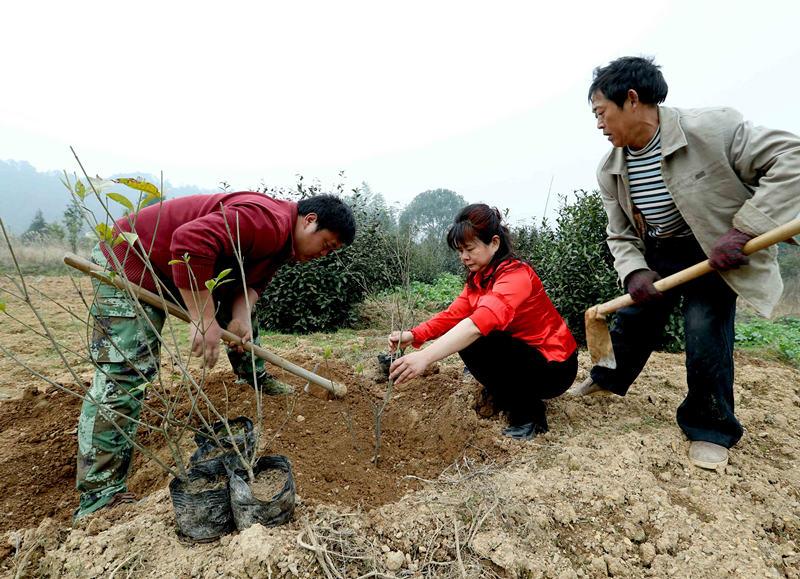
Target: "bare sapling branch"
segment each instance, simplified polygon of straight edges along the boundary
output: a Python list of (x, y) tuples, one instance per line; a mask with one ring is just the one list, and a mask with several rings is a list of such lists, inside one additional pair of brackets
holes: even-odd
[[(410, 233), (405, 239), (405, 244), (399, 234), (395, 239), (394, 250), (398, 275), (401, 283), (401, 292), (392, 294), (393, 304), (390, 334), (397, 329), (401, 336), (406, 327), (412, 311), (412, 303), (410, 287), (410, 249), (411, 237)], [(392, 397), (394, 384), (390, 375), (387, 379), (387, 385), (382, 402), (378, 404), (373, 404), (375, 449), (372, 461), (377, 465), (380, 457), (382, 429), (382, 417)], [(402, 355), (403, 351), (399, 347), (390, 357), (390, 363)]]

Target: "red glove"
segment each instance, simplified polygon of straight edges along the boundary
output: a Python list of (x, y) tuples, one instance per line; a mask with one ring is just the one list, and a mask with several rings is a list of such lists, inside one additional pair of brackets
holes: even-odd
[(717, 240), (711, 250), (709, 259), (709, 263), (712, 268), (718, 270), (723, 271), (740, 267), (749, 263), (749, 259), (742, 251), (744, 245), (753, 237), (734, 228), (729, 231)]
[(662, 298), (663, 294), (653, 286), (655, 281), (661, 279), (660, 275), (654, 271), (646, 269), (637, 270), (628, 275), (626, 282), (626, 288), (635, 303), (640, 304), (649, 302), (653, 300)]

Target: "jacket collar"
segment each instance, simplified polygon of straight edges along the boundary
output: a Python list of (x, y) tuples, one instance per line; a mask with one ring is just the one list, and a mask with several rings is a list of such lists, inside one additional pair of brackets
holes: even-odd
[(687, 145), (687, 140), (684, 132), (680, 124), (680, 118), (679, 111), (673, 108), (659, 106), (659, 120), (661, 128), (661, 144), (662, 156), (666, 156), (670, 155), (679, 149)]
[[(669, 107), (658, 106), (659, 118), (659, 122), (661, 129), (661, 148), (662, 156), (666, 157), (688, 144), (684, 133), (679, 121), (679, 114), (677, 110)], [(608, 153), (601, 171), (611, 174), (623, 175), (627, 173), (627, 167), (624, 150), (624, 147), (615, 147)]]

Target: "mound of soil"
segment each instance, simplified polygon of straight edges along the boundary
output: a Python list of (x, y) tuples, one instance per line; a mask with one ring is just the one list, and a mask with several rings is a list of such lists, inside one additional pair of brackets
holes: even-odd
[(0, 519), (0, 531), (30, 526), (45, 517), (66, 519), (77, 505), (77, 492), (75, 488), (75, 473), (77, 440), (76, 429), (80, 400), (55, 390), (45, 394), (30, 386), (21, 399), (0, 402), (0, 499), (3, 515)]
[[(322, 373), (349, 386), (345, 399), (325, 401), (302, 392), (303, 384), (289, 373), (274, 371), (280, 379), (293, 384), (299, 393), (293, 396), (264, 397), (264, 430), (258, 455), (283, 454), (291, 460), (299, 497), (308, 503), (332, 503), (370, 508), (393, 502), (409, 490), (421, 487), (419, 479), (433, 479), (462, 455), (498, 458), (506, 452), (494, 440), (492, 421), (479, 420), (472, 409), (474, 382), (462, 383), (459, 368), (453, 367), (414, 383), (396, 388), (383, 416), (380, 457), (376, 465), (373, 460), (375, 449), (375, 408), (383, 399), (385, 384), (363, 377), (356, 380), (350, 367), (332, 361)], [(23, 398), (0, 402), (0, 492), (4, 515), (0, 521), (0, 532), (37, 525), (44, 516), (66, 522), (78, 504), (75, 486), (76, 427), (81, 401), (56, 389), (43, 393), (31, 387)], [(221, 369), (211, 375), (203, 390), (228, 417), (243, 415), (255, 418), (255, 400), (251, 387), (234, 384), (234, 375)], [(141, 497), (166, 486), (169, 477), (155, 462), (137, 452), (128, 488)], [(168, 463), (170, 459), (161, 435), (140, 431), (138, 441)], [(288, 357), (298, 364), (313, 368), (312, 361), (300, 354)], [(184, 446), (187, 458), (193, 448), (188, 436)]]

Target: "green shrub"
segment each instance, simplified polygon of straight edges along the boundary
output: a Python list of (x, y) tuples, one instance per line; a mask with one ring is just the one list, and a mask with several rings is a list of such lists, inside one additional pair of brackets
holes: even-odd
[(449, 248), (444, 240), (426, 239), (420, 242), (411, 243), (410, 254), (409, 275), (410, 279), (423, 283), (430, 284), (436, 283), (437, 278), (444, 272), (453, 275), (464, 270), (456, 253)]
[(429, 284), (413, 281), (410, 286), (411, 292), (415, 300), (415, 305), (439, 309), (443, 309), (449, 306), (462, 291), (465, 283), (464, 277), (450, 273), (444, 273), (435, 279), (433, 283)]
[(554, 227), (544, 220), (539, 226), (527, 226), (515, 230), (515, 243), (518, 255), (529, 262), (538, 274), (548, 294), (575, 337), (581, 343), (585, 343), (584, 312), (589, 306), (606, 301), (619, 294), (616, 274), (612, 268), (613, 261), (605, 241), (606, 217), (599, 194), (579, 191), (573, 203), (563, 196)]
[[(396, 234), (386, 231), (386, 216), (382, 213), (381, 204), (375, 202), (374, 196), (365, 197), (357, 190), (345, 199), (353, 209), (357, 223), (357, 235), (352, 245), (323, 258), (304, 263), (289, 264), (282, 267), (267, 287), (258, 304), (259, 323), (268, 330), (295, 333), (304, 333), (333, 330), (352, 325), (357, 319), (356, 308), (367, 294), (391, 286), (398, 279), (397, 260), (394, 254)], [(302, 182), (297, 186), (301, 197), (321, 192), (318, 185), (303, 186)], [(271, 195), (281, 194), (274, 190), (268, 190)]]
[(735, 342), (737, 346), (747, 349), (765, 350), (774, 354), (781, 360), (800, 366), (800, 319), (789, 317), (773, 321), (757, 319), (736, 323)]
[[(449, 273), (444, 273), (435, 279), (433, 283), (426, 283), (418, 281), (412, 281), (409, 285), (409, 291), (412, 308), (428, 312), (435, 311), (440, 311), (448, 307), (464, 288), (464, 277)], [(388, 301), (399, 296), (402, 300), (403, 288), (395, 287), (379, 293), (376, 298)]]

